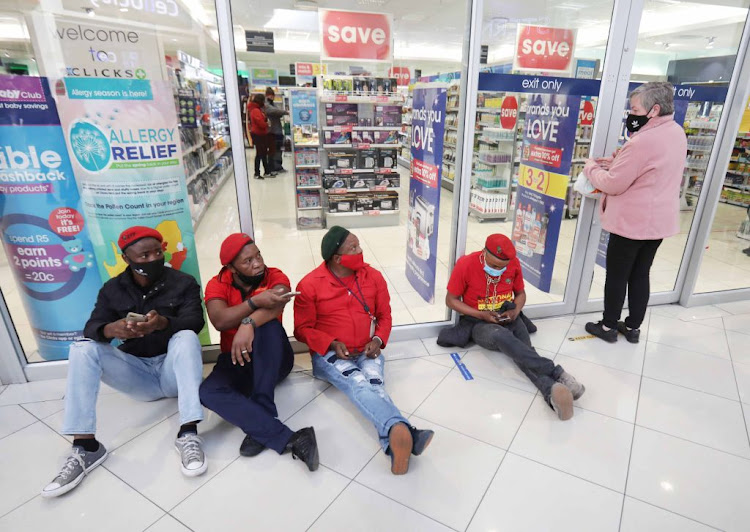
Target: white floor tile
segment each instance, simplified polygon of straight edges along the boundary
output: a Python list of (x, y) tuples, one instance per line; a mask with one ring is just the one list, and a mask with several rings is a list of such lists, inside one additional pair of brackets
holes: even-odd
[(422, 359), (404, 359), (388, 361), (385, 366), (385, 380), (386, 388), (395, 405), (406, 415), (413, 413), (422, 402), (432, 393), (435, 388), (445, 377), (450, 370)]
[(733, 331), (742, 333), (746, 333), (750, 332), (750, 313), (746, 314), (741, 314), (737, 315), (727, 316), (723, 318), (725, 329), (728, 331)]
[(450, 354), (454, 352), (459, 352), (464, 351), (468, 348), (466, 347), (463, 348), (455, 346), (449, 347), (445, 347), (439, 346), (436, 342), (438, 337), (432, 337), (428, 338), (424, 338), (421, 340), (430, 355)]
[[(57, 475), (70, 449), (70, 444), (42, 423), (37, 422), (0, 440), (0, 468), (4, 472), (0, 477), (0, 516), (37, 496), (45, 485)], [(0, 523), (0, 530), (20, 530), (17, 528), (4, 528)], [(27, 530), (35, 530), (32, 528), (21, 528)]]
[(722, 398), (643, 377), (637, 419), (637, 425), (656, 430), (697, 443), (744, 457), (750, 458), (750, 446), (742, 412), (739, 402)]
[(0, 439), (1, 439), (36, 422), (37, 418), (32, 415), (21, 407), (16, 405), (0, 406)]
[(541, 397), (537, 396), (509, 450), (514, 453), (620, 492), (624, 489), (633, 428), (631, 424), (593, 412), (576, 408), (572, 420), (561, 422)]
[(690, 307), (686, 307), (676, 304), (671, 305), (664, 305), (651, 307), (652, 314), (674, 318), (684, 321), (705, 320), (715, 318), (721, 318), (731, 314), (714, 305)]
[(530, 336), (531, 341), (535, 348), (541, 349), (555, 353), (559, 350), (568, 333), (572, 321), (572, 317), (561, 317), (548, 319), (532, 320), (539, 330)]
[(731, 314), (750, 314), (750, 300), (744, 300), (740, 301), (718, 304), (715, 306)]
[(680, 348), (690, 351), (698, 352), (729, 359), (729, 351), (725, 336), (718, 334), (715, 328), (694, 323), (687, 323), (677, 319), (661, 316), (655, 314), (651, 316), (648, 338), (648, 342), (655, 342)]
[(64, 399), (59, 400), (55, 400), (30, 403), (24, 403), (22, 407), (36, 417), (41, 420), (63, 410), (64, 406)]
[(249, 460), (237, 460), (171, 512), (177, 519), (196, 532), (264, 530), (306, 530), (315, 520), (342, 491), (349, 481), (342, 476), (322, 466), (316, 472), (310, 472), (302, 462), (293, 460), (288, 455), (280, 456), (271, 452), (265, 452)]
[(415, 413), (419, 417), (504, 449), (508, 448), (533, 400), (534, 394), (481, 378), (466, 381), (458, 370), (453, 370)]
[(642, 375), (658, 380), (731, 399), (737, 400), (738, 396), (732, 364), (729, 360), (656, 343), (648, 343), (646, 350), (646, 358)]
[(626, 496), (624, 505), (620, 532), (707, 532), (715, 530), (690, 519)]
[[(151, 402), (138, 401), (120, 393), (99, 396), (97, 404), (97, 427), (96, 436), (107, 448), (110, 452), (177, 412), (177, 401), (173, 398), (166, 398)], [(46, 423), (59, 433), (62, 429), (64, 411), (60, 411), (45, 419)], [(70, 436), (65, 436), (70, 442), (74, 438)]]
[(735, 363), (734, 366), (735, 375), (741, 401), (747, 404), (750, 404), (750, 364)]
[(66, 379), (54, 379), (56, 380), (37, 381), (20, 384), (14, 384), (8, 385), (7, 389), (0, 395), (0, 406), (42, 401), (62, 399), (65, 393), (66, 385)]
[(747, 480), (750, 476), (750, 461), (693, 443), (643, 428), (637, 426), (635, 434), (626, 494), (646, 502), (720, 529), (734, 531), (746, 530), (750, 515), (750, 507), (747, 503)]
[(197, 477), (190, 478), (183, 475), (180, 468), (179, 456), (174, 448), (174, 441), (180, 425), (177, 416), (172, 416), (145, 433), (114, 451), (105, 463), (105, 467), (164, 509), (170, 510), (208, 481), (229, 464), (239, 457), (239, 447), (244, 436), (241, 430), (228, 424), (211, 411), (199, 426), (199, 433), (204, 441), (204, 449), (208, 462), (208, 468), (205, 474)]
[(287, 424), (295, 431), (312, 425), (315, 429), (321, 464), (350, 478), (354, 477), (376, 453), (382, 452), (376, 429), (356, 408), (345, 395), (334, 387), (330, 387), (288, 420)]
[[(484, 378), (522, 390), (533, 393), (537, 391), (536, 387), (532, 384), (528, 378), (508, 356), (501, 352), (488, 350), (475, 346), (461, 359), (473, 376)], [(555, 356), (538, 349), (540, 355), (553, 358)]]
[(352, 482), (327, 510), (323, 513), (309, 530), (321, 532), (366, 532), (379, 530), (383, 531), (446, 532), (452, 530), (423, 515), (356, 482)]
[[(431, 355), (427, 357), (423, 357), (420, 359), (428, 362), (437, 364), (448, 368), (452, 368), (456, 367), (455, 362), (450, 354), (442, 354), (440, 355)], [(462, 351), (457, 353), (461, 359), (468, 353)]]
[[(470, 531), (505, 530), (534, 532), (553, 529), (558, 532), (587, 530), (601, 532), (618, 530), (622, 498), (620, 494), (513, 454), (507, 454), (468, 529)], [(557, 516), (552, 525), (551, 516)]]
[(641, 342), (637, 344), (628, 343), (621, 335), (616, 343), (611, 344), (590, 335), (585, 331), (585, 323), (573, 323), (566, 339), (559, 350), (560, 354), (606, 366), (611, 368), (636, 374), (640, 374), (642, 369), (645, 347), (645, 333)]
[(750, 331), (740, 332), (730, 331), (726, 331), (727, 340), (728, 342), (732, 361), (741, 363), (750, 364), (750, 335)]
[(411, 460), (408, 474), (401, 476), (391, 475), (389, 458), (380, 452), (355, 479), (360, 483), (425, 515), (457, 530), (464, 530), (471, 518), (504, 455), (504, 451), (445, 428), (438, 427), (413, 415), (410, 421), (421, 428), (436, 430), (432, 444), (424, 454)]
[[(285, 380), (276, 387), (274, 397), (278, 414), (278, 418), (283, 421), (288, 419), (330, 386), (327, 382), (313, 378), (311, 370), (310, 373), (300, 372), (291, 373)], [(309, 360), (309, 355), (305, 355)]]
[(190, 532), (190, 530), (173, 517), (167, 514), (160, 519), (146, 530), (146, 532)]
[(596, 412), (631, 423), (635, 423), (635, 419), (641, 376), (559, 354), (555, 360), (556, 364), (563, 366), (567, 372), (571, 374), (586, 387), (586, 393), (575, 403), (578, 407)]
[(724, 323), (722, 318), (711, 318), (705, 319), (695, 320), (695, 323), (699, 324), (722, 330), (724, 330)]
[(3, 392), (7, 387), (7, 385), (0, 385), (0, 394), (4, 393)]
[(420, 339), (416, 339), (403, 341), (389, 342), (382, 351), (387, 360), (393, 360), (407, 358), (415, 358), (430, 355)]
[(37, 497), (0, 519), (0, 530), (95, 530), (122, 531), (143, 530), (153, 523), (163, 515), (163, 511), (104, 468), (100, 467), (89, 474), (82, 484), (68, 495), (51, 499)]

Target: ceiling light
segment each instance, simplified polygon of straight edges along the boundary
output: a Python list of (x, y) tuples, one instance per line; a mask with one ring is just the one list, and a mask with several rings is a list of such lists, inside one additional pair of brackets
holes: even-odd
[(6, 51), (5, 53), (4, 51), (4, 56), (6, 57), (10, 57), (10, 54)]
[(706, 48), (710, 49), (713, 48), (715, 41), (715, 37), (709, 37), (708, 40), (708, 44), (707, 42)]
[(118, 10), (121, 12), (127, 12), (130, 10), (128, 9), (129, 8), (123, 7)]
[(662, 41), (655, 41), (654, 43), (655, 45), (660, 46), (664, 44)]
[(96, 14), (93, 8), (84, 8), (84, 10), (89, 17), (95, 17), (96, 15)]
[(264, 29), (294, 30), (301, 31), (309, 31), (313, 27), (317, 33), (318, 23), (318, 13), (313, 11), (281, 9), (274, 9), (271, 19), (264, 25)]
[(19, 20), (13, 17), (0, 17), (0, 35), (6, 40), (29, 40), (29, 35), (25, 25)]
[(295, 0), (294, 4), (294, 8), (299, 10), (312, 11), (316, 11), (319, 7), (316, 0)]
[(663, 46), (665, 49), (669, 49), (671, 45), (670, 43), (666, 42), (663, 45)]

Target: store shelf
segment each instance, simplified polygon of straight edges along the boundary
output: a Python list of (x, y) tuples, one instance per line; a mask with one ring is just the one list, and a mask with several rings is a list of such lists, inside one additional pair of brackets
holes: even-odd
[(723, 203), (730, 205), (736, 206), (744, 208), (750, 207), (750, 203), (746, 204), (720, 198), (718, 202)]
[(322, 189), (322, 185), (307, 185), (299, 186), (299, 185), (295, 188), (298, 190), (317, 190)]
[(399, 164), (404, 167), (409, 168), (410, 168), (410, 161), (400, 155), (398, 157), (398, 164)]
[(441, 186), (446, 189), (452, 192), (454, 189), (454, 182), (451, 178), (442, 177), (441, 182)]
[(577, 137), (576, 142), (578, 144), (589, 144), (591, 143), (591, 139), (578, 139)]
[(479, 156), (478, 161), (479, 163), (491, 166), (496, 166), (509, 165), (514, 161), (493, 162), (485, 160), (480, 157)]
[(689, 144), (686, 150), (691, 151), (708, 152), (712, 151), (712, 147), (710, 146), (694, 146), (692, 148)]
[(320, 210), (324, 207), (321, 206), (317, 206), (319, 207), (297, 207), (297, 210), (300, 211), (316, 210)]
[(188, 184), (198, 177), (197, 176), (206, 171), (215, 165), (215, 163), (212, 163), (201, 168), (195, 172), (186, 180), (186, 184)]
[(215, 185), (209, 192), (208, 198), (194, 217), (193, 220), (193, 231), (197, 228), (211, 204), (217, 195), (219, 190), (232, 172), (234, 166), (229, 166), (225, 172)]
[(383, 144), (362, 144), (354, 145), (350, 143), (346, 144), (325, 144), (322, 146), (326, 149), (355, 149), (362, 150), (366, 149), (383, 148), (399, 148), (399, 143)]
[(230, 149), (230, 146), (227, 146), (217, 151), (215, 157), (217, 161), (221, 157)]
[(391, 126), (358, 126), (339, 125), (335, 126), (326, 126), (322, 127), (323, 130), (332, 131), (397, 131), (401, 129), (401, 125)]
[(316, 164), (308, 165), (310, 164), (306, 165), (296, 165), (295, 168), (298, 169), (316, 169), (320, 168), (320, 164)]
[(743, 192), (747, 192), (750, 191), (750, 185), (736, 185), (726, 184), (726, 183), (722, 186), (725, 188), (731, 189)]
[(335, 188), (329, 189), (325, 189), (326, 194), (334, 194), (357, 193), (368, 193), (379, 192), (392, 191), (399, 192), (401, 188), (397, 187), (375, 187), (371, 188), (353, 188), (339, 189)]
[(367, 216), (383, 216), (390, 215), (399, 214), (400, 209), (396, 209), (394, 210), (380, 210), (364, 211), (360, 211), (345, 213), (331, 212), (327, 212), (326, 215), (332, 217), (344, 217)]
[(320, 103), (365, 103), (380, 104), (403, 105), (404, 101), (403, 97), (399, 95), (394, 95), (390, 96), (386, 95), (365, 95), (343, 94), (323, 94), (320, 98)]
[(502, 110), (501, 108), (481, 107), (483, 108), (476, 108), (477, 112), (483, 112), (487, 113), (500, 114)]
[(198, 150), (199, 149), (205, 144), (205, 141), (201, 142), (192, 146), (188, 149), (187, 150), (183, 150), (183, 154), (182, 155), (183, 157)]
[(507, 218), (508, 212), (500, 213), (484, 213), (475, 209), (471, 207), (469, 209), (470, 214), (474, 215), (479, 221), (490, 220), (506, 220)]

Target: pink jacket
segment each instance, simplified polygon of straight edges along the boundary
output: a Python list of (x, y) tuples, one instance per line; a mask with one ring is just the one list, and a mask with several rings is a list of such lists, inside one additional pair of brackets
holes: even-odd
[(627, 141), (614, 158), (607, 158), (600, 164), (590, 158), (585, 165), (584, 174), (596, 188), (604, 193), (600, 205), (600, 219), (603, 228), (611, 233), (635, 240), (653, 240), (666, 238), (679, 233), (679, 197), (687, 151), (687, 139), (683, 128), (675, 122), (673, 114), (653, 118)]

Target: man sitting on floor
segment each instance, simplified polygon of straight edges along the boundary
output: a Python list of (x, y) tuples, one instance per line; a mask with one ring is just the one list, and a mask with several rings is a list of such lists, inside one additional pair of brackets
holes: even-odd
[(293, 351), (281, 322), (282, 311), (291, 298), (289, 279), (281, 270), (266, 266), (258, 248), (250, 236), (243, 233), (236, 233), (227, 237), (221, 245), (220, 258), (223, 268), (206, 286), (205, 299), (209, 318), (216, 329), (221, 332), (221, 352), (214, 369), (200, 387), (200, 398), (204, 405), (244, 431), (246, 435), (240, 447), (240, 455), (255, 456), (268, 447), (280, 454), (290, 450), (293, 457), (302, 459), (311, 471), (318, 469), (319, 459), (314, 429), (310, 427), (294, 432), (279, 420), (274, 399), (274, 388), (289, 375), (294, 363)]
[(562, 420), (569, 420), (574, 414), (573, 402), (583, 395), (585, 388), (553, 361), (539, 355), (532, 346), (526, 324), (519, 317), (526, 301), (522, 271), (514, 246), (510, 239), (501, 234), (494, 234), (487, 238), (484, 250), (472, 253), (459, 259), (452, 272), (447, 288), (446, 305), (461, 314), (459, 328), (470, 328), (470, 338), (483, 348), (502, 352), (509, 356), (539, 390), (546, 401)]
[(382, 448), (391, 458), (391, 470), (393, 474), (405, 474), (408, 470), (410, 455), (420, 455), (431, 442), (433, 431), (413, 428), (394, 404), (384, 388), (384, 359), (380, 351), (388, 341), (392, 324), (388, 287), (381, 273), (364, 262), (358, 238), (342, 227), (332, 226), (322, 240), (321, 249), (324, 262), (300, 281), (297, 288), (300, 293), (295, 300), (295, 337), (309, 346), (312, 358), (313, 372), (316, 377), (329, 382), (345, 393), (350, 400), (376, 427)]
[[(137, 399), (151, 401), (166, 397), (177, 397), (181, 425), (174, 445), (180, 453), (182, 472), (187, 476), (199, 476), (207, 470), (207, 463), (195, 425), (204, 418), (198, 392), (202, 377), (201, 345), (197, 335), (204, 325), (199, 285), (191, 275), (165, 267), (162, 235), (153, 229), (141, 225), (124, 230), (118, 241), (123, 260), (128, 264), (126, 270), (103, 285), (92, 313), (84, 329), (85, 340), (70, 345), (67, 387), (62, 433), (74, 436), (72, 453), (55, 479), (42, 490), (42, 497), (57, 497), (75, 488), (89, 472), (105, 460), (108, 451), (95, 438), (97, 398), (101, 381)], [(115, 339), (121, 343), (116, 347), (110, 343)]]

